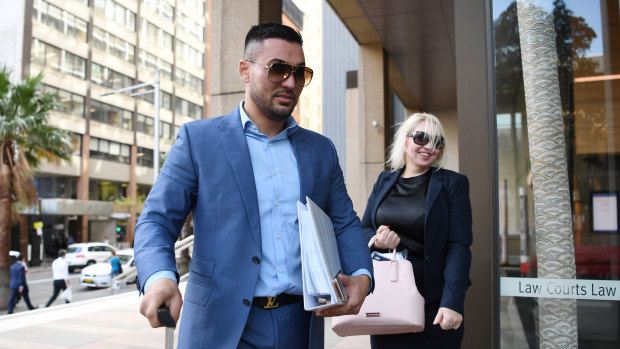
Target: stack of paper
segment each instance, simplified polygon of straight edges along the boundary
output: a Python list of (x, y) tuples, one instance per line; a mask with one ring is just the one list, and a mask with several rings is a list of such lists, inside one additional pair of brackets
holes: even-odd
[(336, 238), (331, 220), (320, 207), (315, 204), (310, 198), (306, 197), (307, 206), (298, 201), (298, 212), (301, 250), (302, 274), (304, 298), (304, 306), (306, 310), (316, 310), (336, 306), (346, 302), (347, 294), (342, 284), (338, 281), (337, 276), (342, 270)]

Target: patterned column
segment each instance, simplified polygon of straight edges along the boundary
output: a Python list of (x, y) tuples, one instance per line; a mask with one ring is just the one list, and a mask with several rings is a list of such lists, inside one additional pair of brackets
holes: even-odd
[[(576, 274), (572, 228), (570, 196), (567, 169), (567, 163), (558, 74), (553, 15), (539, 6), (540, 1), (518, 0), (517, 6), (523, 70), (528, 132), (534, 199), (536, 238), (536, 247), (538, 259), (538, 277), (545, 278), (574, 279)], [(577, 331), (576, 299), (561, 299), (539, 298), (539, 316), (540, 348), (578, 348)]]

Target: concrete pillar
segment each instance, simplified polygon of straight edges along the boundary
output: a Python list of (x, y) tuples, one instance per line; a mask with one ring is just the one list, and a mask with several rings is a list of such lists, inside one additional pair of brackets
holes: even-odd
[(212, 117), (226, 114), (235, 109), (244, 97), (245, 87), (238, 74), (239, 61), (243, 58), (244, 42), (247, 33), (251, 26), (263, 22), (281, 22), (282, 7), (281, 0), (274, 1), (260, 0), (213, 0), (211, 4), (211, 25), (209, 34), (211, 45), (210, 49), (211, 55), (209, 69), (210, 99), (208, 117)]
[[(89, 200), (89, 153), (90, 135), (85, 133), (82, 137), (81, 150), (81, 163), (80, 176), (77, 183), (77, 194), (79, 200)], [(78, 216), (79, 234), (76, 238), (77, 242), (88, 242), (88, 216)]]
[(491, 34), (493, 30), (490, 0), (469, 0), (467, 1), (454, 1), (455, 35), (455, 50), (457, 81), (457, 90), (459, 171), (468, 176), (470, 187), (470, 198), (472, 207), (474, 242), (471, 248), (473, 257), (470, 275), (472, 284), (466, 295), (464, 320), (466, 329), (462, 348), (499, 348), (499, 293), (498, 212), (497, 140), (495, 127), (493, 57)]
[[(389, 118), (386, 112), (387, 81), (386, 70), (386, 60), (382, 45), (374, 43), (359, 46), (358, 71), (358, 106), (356, 111), (347, 104), (347, 134), (353, 134), (355, 129), (359, 139), (350, 136), (346, 142), (354, 142), (358, 144), (347, 144), (347, 180), (349, 193), (354, 199), (354, 207), (361, 216), (365, 208), (366, 202), (379, 173), (384, 169), (386, 143), (386, 125), (390, 125)], [(347, 103), (352, 95), (353, 91), (347, 91)], [(349, 168), (349, 163), (354, 168)], [(355, 186), (349, 185), (355, 183)]]
[(130, 202), (135, 203), (130, 206), (130, 216), (127, 221), (126, 228), (126, 242), (130, 245), (128, 246), (133, 246), (134, 232), (136, 224), (137, 206), (136, 202), (137, 194), (137, 181), (136, 174), (135, 170), (137, 165), (137, 145), (131, 145), (130, 158), (130, 180), (128, 184), (127, 191), (127, 197), (129, 198)]

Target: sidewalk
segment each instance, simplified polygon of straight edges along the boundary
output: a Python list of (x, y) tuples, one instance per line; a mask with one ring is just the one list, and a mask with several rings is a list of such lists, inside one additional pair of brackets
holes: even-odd
[[(0, 349), (27, 348), (49, 349), (72, 348), (97, 349), (120, 348), (163, 348), (165, 336), (163, 328), (153, 329), (139, 312), (139, 307), (141, 299), (136, 291), (116, 295), (13, 314), (0, 316)], [(330, 321), (326, 321), (326, 348), (343, 349), (363, 349), (370, 348), (368, 336), (339, 337), (331, 331)], [(181, 283), (180, 288), (184, 293), (185, 283)]]

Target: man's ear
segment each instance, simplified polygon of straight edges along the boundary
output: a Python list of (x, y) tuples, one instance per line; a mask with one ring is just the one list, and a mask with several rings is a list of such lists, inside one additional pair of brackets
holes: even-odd
[(239, 73), (241, 80), (245, 83), (249, 83), (250, 81), (249, 63), (242, 59), (239, 63)]

